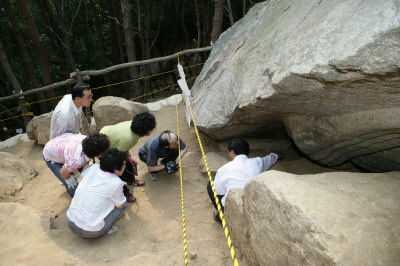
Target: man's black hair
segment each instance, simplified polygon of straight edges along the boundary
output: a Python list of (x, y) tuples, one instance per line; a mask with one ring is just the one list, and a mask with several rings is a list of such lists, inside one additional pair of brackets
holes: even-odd
[(237, 139), (232, 139), (228, 145), (228, 150), (231, 151), (233, 150), (237, 156), (238, 155), (243, 154), (247, 156), (249, 155), (250, 150), (248, 142), (246, 140), (239, 138), (235, 138)]
[(169, 146), (170, 142), (170, 137), (171, 139), (170, 135), (172, 132), (168, 130), (167, 130), (163, 132), (159, 135), (159, 142), (160, 146), (164, 147)]
[(91, 134), (85, 138), (82, 142), (82, 149), (86, 156), (92, 159), (97, 156), (98, 156), (104, 152), (105, 150), (109, 148), (110, 144), (110, 142), (107, 136), (103, 134), (99, 133), (96, 132)]
[(130, 127), (132, 132), (140, 136), (144, 136), (150, 131), (154, 129), (156, 125), (155, 117), (154, 115), (147, 112), (141, 112), (143, 113), (138, 113), (133, 119)]
[(82, 96), (83, 98), (83, 91), (85, 90), (89, 90), (91, 86), (85, 83), (77, 83), (71, 90), (72, 99), (74, 100), (77, 97), (81, 98)]
[(121, 170), (123, 166), (124, 161), (127, 161), (128, 155), (126, 152), (119, 151), (118, 149), (114, 148), (110, 148), (103, 152), (101, 157), (100, 158), (100, 169), (106, 172), (114, 173), (115, 170)]

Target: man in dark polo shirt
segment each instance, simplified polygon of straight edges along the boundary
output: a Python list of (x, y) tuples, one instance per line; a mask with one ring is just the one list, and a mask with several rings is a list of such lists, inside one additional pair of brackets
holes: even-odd
[[(179, 162), (177, 159), (179, 154), (178, 147), (178, 136), (170, 131), (169, 130), (162, 132), (159, 136), (148, 138), (144, 145), (139, 149), (139, 158), (147, 164), (151, 179), (151, 180), (156, 181), (157, 179), (157, 172), (162, 171), (164, 168), (170, 174), (176, 172), (179, 168)], [(185, 142), (180, 138), (180, 148), (181, 158), (184, 156), (187, 150), (187, 146)], [(158, 161), (161, 157), (162, 159), (158, 165)]]

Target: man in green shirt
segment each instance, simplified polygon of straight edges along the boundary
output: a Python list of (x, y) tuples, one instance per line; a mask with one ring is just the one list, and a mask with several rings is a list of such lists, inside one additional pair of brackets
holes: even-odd
[[(129, 153), (129, 150), (136, 145), (140, 137), (147, 136), (151, 134), (154, 129), (156, 125), (155, 116), (147, 112), (143, 112), (137, 114), (132, 121), (121, 122), (117, 124), (103, 127), (100, 131), (100, 133), (107, 135), (110, 141), (110, 148), (116, 148), (121, 151)], [(134, 175), (136, 174), (136, 164), (133, 168), (131, 163), (127, 162), (127, 167), (121, 178), (124, 181), (137, 186), (142, 186), (145, 184), (143, 180), (135, 179)], [(124, 189), (124, 194), (126, 197), (128, 202), (133, 202), (137, 200), (129, 191), (129, 190), (125, 184)], [(130, 161), (133, 160), (129, 154)]]

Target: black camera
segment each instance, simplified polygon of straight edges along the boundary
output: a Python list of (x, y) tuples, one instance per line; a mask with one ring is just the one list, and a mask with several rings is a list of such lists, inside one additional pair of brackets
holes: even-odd
[(177, 171), (178, 171), (179, 167), (179, 165), (177, 165), (175, 161), (170, 161), (165, 164), (165, 168), (168, 174), (171, 174)]

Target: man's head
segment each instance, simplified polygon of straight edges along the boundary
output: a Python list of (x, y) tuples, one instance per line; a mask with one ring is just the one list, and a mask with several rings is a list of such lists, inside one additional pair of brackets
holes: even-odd
[(85, 138), (82, 142), (82, 149), (86, 156), (93, 159), (93, 158), (98, 156), (102, 154), (103, 152), (109, 148), (110, 144), (110, 142), (107, 136), (103, 134), (99, 133), (96, 132), (91, 134)]
[(147, 136), (151, 134), (156, 125), (155, 116), (147, 112), (141, 112), (143, 113), (138, 113), (133, 119), (130, 127), (132, 132), (142, 137), (143, 136)]
[(112, 149), (107, 149), (102, 155), (100, 158), (100, 169), (106, 172), (114, 173), (119, 176), (121, 176), (123, 172), (124, 172), (126, 167), (126, 163), (128, 156), (126, 152), (119, 151), (119, 150), (115, 148), (110, 148)]
[(91, 104), (93, 95), (88, 84), (82, 83), (78, 83), (73, 87), (71, 91), (72, 99), (77, 107), (89, 107)]
[(247, 156), (249, 155), (250, 150), (248, 142), (246, 140), (238, 138), (234, 139), (232, 139), (228, 145), (228, 154), (229, 160), (233, 160), (235, 157), (235, 156), (243, 154)]
[(159, 135), (159, 142), (162, 147), (170, 149), (176, 149), (178, 145), (178, 138), (175, 134), (168, 130), (166, 130)]

